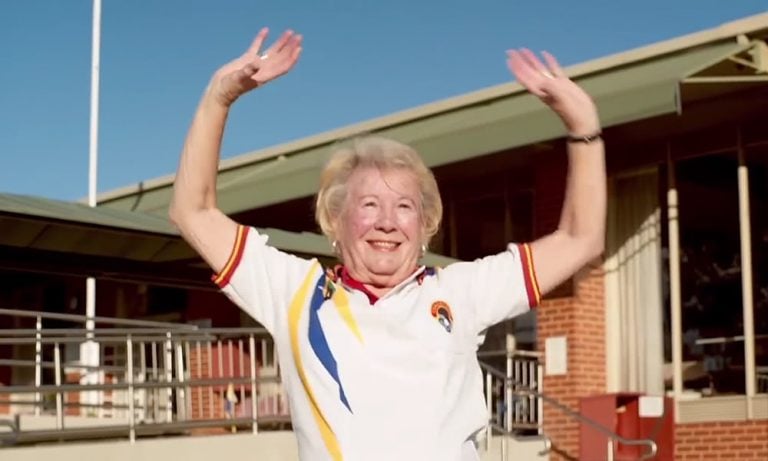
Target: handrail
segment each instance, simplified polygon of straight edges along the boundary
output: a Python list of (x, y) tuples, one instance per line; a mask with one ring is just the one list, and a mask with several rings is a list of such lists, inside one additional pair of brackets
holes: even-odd
[[(0, 359), (0, 366), (35, 369), (34, 383), (0, 386), (0, 406), (23, 406), (22, 415), (55, 416), (55, 420), (44, 420), (50, 429), (22, 429), (7, 422), (2, 423), (16, 431), (0, 430), (0, 445), (81, 438), (125, 437), (134, 442), (136, 435), (157, 435), (171, 431), (208, 427), (219, 427), (235, 430), (235, 426), (248, 426), (256, 434), (259, 425), (290, 425), (289, 404), (280, 385), (281, 379), (273, 343), (266, 330), (259, 327), (209, 328), (190, 325), (0, 308), (0, 315), (36, 319), (37, 328), (0, 329), (0, 344), (29, 345), (26, 353)], [(61, 360), (67, 347), (86, 342), (97, 343), (101, 349), (98, 364), (89, 364)], [(127, 425), (84, 423), (87, 427), (69, 428), (67, 423), (70, 418), (127, 418)], [(239, 402), (222, 410), (222, 399), (230, 400), (226, 390), (233, 385)], [(74, 328), (44, 328), (52, 320), (71, 322)], [(97, 322), (97, 329), (82, 328), (86, 320)], [(53, 368), (53, 380), (42, 372)]]
[[(131, 384), (123, 383), (97, 384), (69, 384), (33, 386), (29, 385), (18, 385), (4, 386), (0, 387), (0, 395), (7, 393), (29, 393), (37, 391), (44, 392), (100, 391), (113, 390), (126, 390), (132, 387), (137, 390), (144, 389), (181, 388), (190, 387), (190, 388), (210, 386), (226, 386), (227, 384), (240, 385), (250, 384), (252, 382), (251, 378), (246, 377), (234, 378), (224, 377), (226, 378), (220, 378), (198, 379), (194, 381), (183, 381), (177, 380), (150, 382), (136, 382)], [(281, 383), (280, 379), (276, 377), (257, 377), (256, 384), (271, 383)]]
[[(506, 384), (511, 384), (513, 387), (513, 392), (520, 393), (522, 388), (522, 393), (528, 395), (532, 395), (553, 406), (572, 418), (584, 423), (613, 440), (626, 445), (635, 445), (633, 446), (645, 445), (649, 447), (647, 452), (643, 455), (641, 455), (640, 460), (650, 459), (656, 456), (658, 451), (658, 447), (655, 441), (648, 439), (629, 439), (622, 436), (603, 426), (599, 423), (571, 409), (554, 398), (530, 388), (511, 378), (507, 378), (505, 374), (484, 363), (480, 363), (481, 369), (490, 374), (504, 380)], [(502, 428), (502, 433), (510, 433)], [(491, 423), (493, 427), (497, 426)]]
[[(498, 349), (500, 350), (478, 351), (477, 354), (477, 358), (500, 357), (506, 357), (511, 353), (504, 349)], [(539, 359), (543, 357), (543, 353), (536, 351), (517, 349), (510, 354), (514, 357), (521, 357), (534, 358)]]
[(174, 323), (170, 323), (144, 320), (124, 319), (95, 316), (91, 317), (83, 315), (71, 314), (54, 313), (42, 311), (34, 311), (15, 309), (0, 309), (0, 315), (7, 315), (12, 316), (48, 319), (61, 320), (76, 322), (80, 323), (88, 321), (92, 321), (96, 323), (142, 327), (153, 327), (166, 329), (187, 330), (197, 330), (199, 326)]

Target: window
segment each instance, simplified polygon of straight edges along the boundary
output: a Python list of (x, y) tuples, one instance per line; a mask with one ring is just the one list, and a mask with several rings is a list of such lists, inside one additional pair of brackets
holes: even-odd
[(700, 157), (678, 161), (675, 167), (679, 204), (680, 260), (683, 354), (683, 388), (704, 395), (743, 394), (745, 390), (743, 322), (739, 229), (737, 159), (735, 153)]
[(755, 344), (756, 386), (757, 393), (768, 393), (768, 146), (761, 146), (747, 150), (746, 160), (749, 174), (749, 186), (752, 256), (752, 268)]

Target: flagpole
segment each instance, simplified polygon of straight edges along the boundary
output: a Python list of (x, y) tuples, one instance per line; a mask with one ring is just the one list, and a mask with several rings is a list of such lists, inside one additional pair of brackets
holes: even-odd
[[(93, 0), (92, 41), (91, 93), (90, 108), (89, 164), (88, 191), (88, 205), (95, 208), (97, 204), (98, 145), (99, 97), (101, 6), (101, 0)], [(98, 344), (93, 340), (95, 324), (93, 320), (96, 314), (96, 279), (89, 276), (86, 281), (86, 328), (88, 341), (81, 348), (81, 362), (90, 366), (98, 366), (100, 361)], [(91, 384), (97, 384), (100, 373), (89, 371), (86, 375), (86, 383)], [(88, 403), (98, 405), (100, 401), (99, 394), (91, 393), (85, 399)]]
[(90, 122), (89, 161), (88, 203), (92, 208), (97, 205), (98, 140), (99, 103), (100, 39), (101, 17), (101, 0), (93, 0), (92, 58), (91, 89)]

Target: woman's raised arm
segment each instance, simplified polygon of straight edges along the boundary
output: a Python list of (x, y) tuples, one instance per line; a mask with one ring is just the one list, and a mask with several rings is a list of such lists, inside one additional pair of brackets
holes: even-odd
[(600, 125), (596, 107), (587, 93), (566, 76), (555, 59), (547, 53), (543, 54), (546, 64), (540, 61), (531, 51), (524, 49), (508, 51), (508, 66), (519, 82), (551, 108), (562, 120), (568, 132), (568, 171), (565, 197), (559, 225), (556, 231), (533, 242), (531, 248), (536, 275), (541, 293), (549, 292), (603, 252), (604, 247), (606, 212), (606, 181), (604, 148), (600, 133)]
[(172, 201), (169, 212), (171, 220), (186, 240), (216, 272), (221, 271), (227, 260), (233, 247), (236, 236), (237, 224), (218, 209), (216, 198), (216, 181), (222, 137), (230, 107), (240, 96), (284, 74), (293, 68), (299, 57), (302, 37), (291, 31), (284, 32), (278, 40), (263, 53), (259, 54), (268, 32), (265, 28), (260, 31), (247, 51), (241, 56), (217, 70), (203, 95), (186, 138), (174, 184)]

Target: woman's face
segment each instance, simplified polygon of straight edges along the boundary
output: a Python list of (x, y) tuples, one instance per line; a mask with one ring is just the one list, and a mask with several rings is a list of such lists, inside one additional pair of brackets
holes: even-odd
[(407, 170), (399, 169), (380, 170), (372, 167), (357, 168), (349, 178), (347, 185), (348, 193), (345, 204), (336, 226), (342, 258), (351, 276), (361, 282), (383, 288), (395, 286), (411, 275), (417, 267), (422, 241), (421, 195), (417, 177)]

